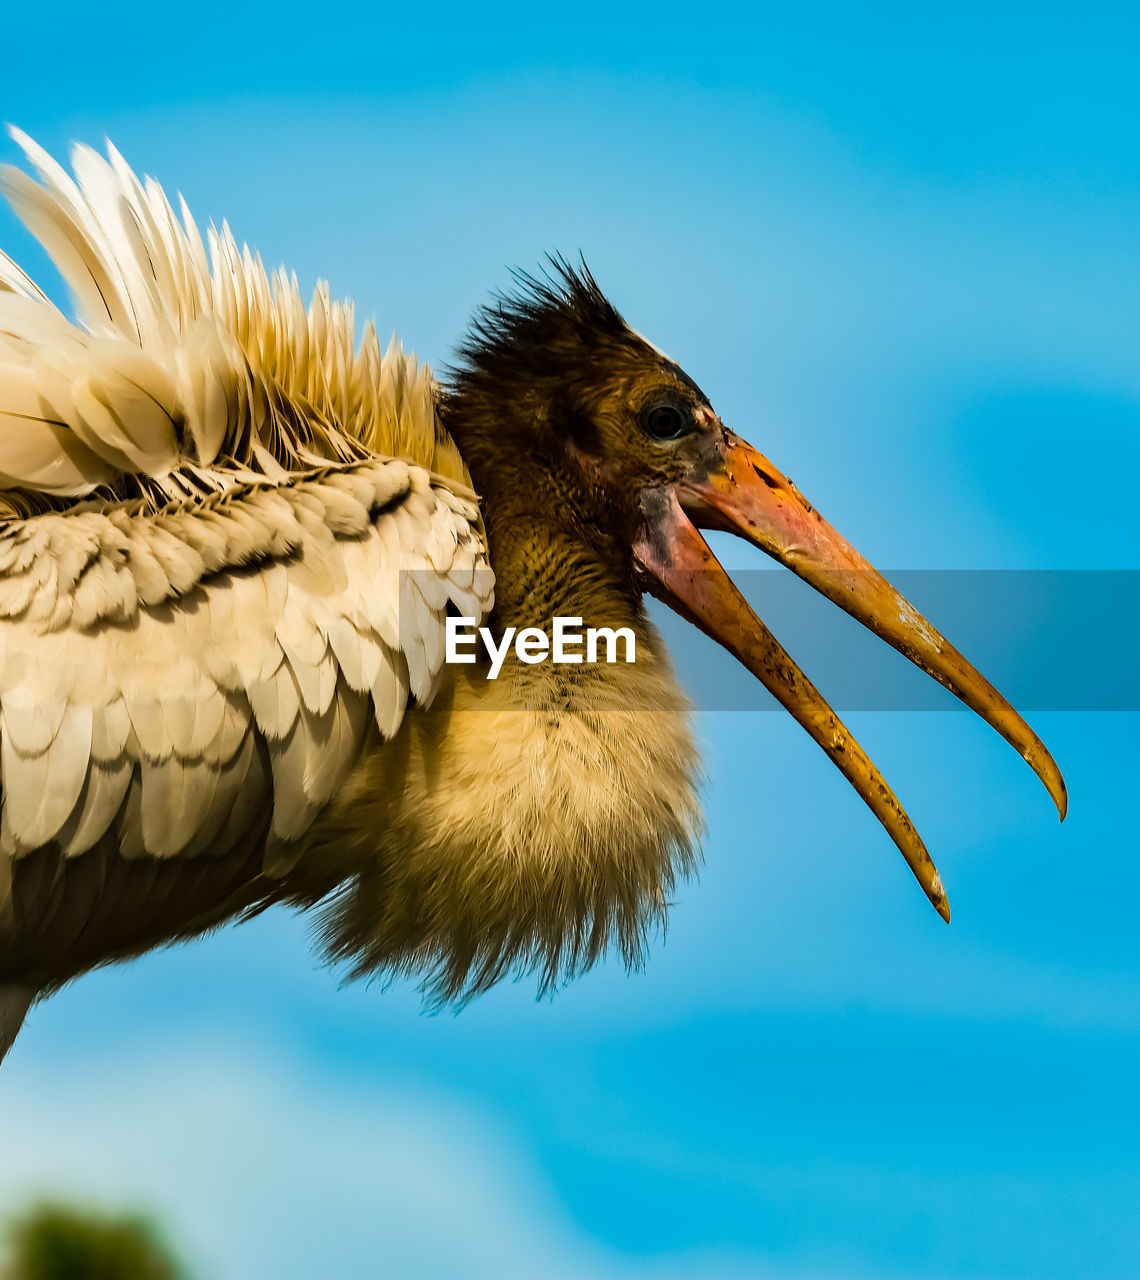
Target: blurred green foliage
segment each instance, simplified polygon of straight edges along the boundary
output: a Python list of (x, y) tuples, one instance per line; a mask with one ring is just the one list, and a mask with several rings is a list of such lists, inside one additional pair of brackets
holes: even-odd
[(168, 1248), (154, 1226), (144, 1218), (133, 1215), (118, 1216), (73, 1208), (62, 1204), (45, 1203), (35, 1207), (8, 1225), (5, 1233), (7, 1250), (0, 1268), (0, 1280), (187, 1280), (187, 1273)]

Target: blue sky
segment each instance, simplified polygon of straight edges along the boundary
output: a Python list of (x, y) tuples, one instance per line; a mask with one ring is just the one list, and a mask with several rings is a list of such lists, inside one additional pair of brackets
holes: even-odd
[[(0, 1199), (10, 1205), (41, 1186), (157, 1209), (204, 1276), (602, 1277), (606, 1280), (853, 1280), (1131, 1277), (1140, 1272), (1140, 1129), (1133, 1097), (1140, 1059), (1140, 954), (1134, 925), (1136, 714), (1040, 712), (1033, 721), (1066, 772), (1072, 804), (1065, 826), (1015, 753), (967, 713), (856, 713), (849, 721), (915, 818), (944, 874), (956, 919), (942, 927), (869, 814), (796, 726), (773, 714), (705, 715), (708, 833), (701, 881), (684, 887), (643, 976), (608, 966), (542, 1004), (527, 984), (499, 989), (455, 1016), (422, 1017), (414, 989), (343, 988), (311, 955), (304, 922), (283, 913), (82, 981), (36, 1012), (0, 1078)], [(1133, 569), (1140, 391), (1140, 139), (1134, 62), (1140, 24), (1132, 5), (921, 6), (576, 7), (250, 8), (224, 17), (127, 4), (100, 15), (7, 16), (0, 111), (54, 150), (109, 135), (130, 161), (310, 283), (319, 274), (434, 363), (445, 361), (474, 306), (548, 250), (581, 251), (628, 319), (687, 366), (731, 425), (767, 453), (868, 557), (887, 568)], [(0, 243), (38, 274), (43, 261), (5, 210)], [(730, 567), (757, 567), (758, 552), (722, 543)]]

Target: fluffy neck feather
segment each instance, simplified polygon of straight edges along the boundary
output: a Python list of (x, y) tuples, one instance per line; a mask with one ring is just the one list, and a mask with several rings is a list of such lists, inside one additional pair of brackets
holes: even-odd
[[(529, 590), (510, 592), (497, 617), (498, 625), (549, 625), (551, 611), (585, 618), (587, 625), (630, 626), (637, 637), (637, 661), (632, 665), (525, 666), (511, 655), (497, 680), (487, 680), (485, 667), (459, 666), (430, 709), (410, 715), (396, 741), (367, 750), (351, 785), (315, 831), (308, 853), (297, 865), (351, 876), (322, 918), (323, 939), (333, 957), (349, 960), (355, 973), (414, 973), (437, 1000), (474, 994), (510, 972), (537, 971), (543, 990), (587, 968), (614, 944), (630, 966), (640, 964), (649, 930), (663, 923), (670, 890), (694, 868), (701, 820), (696, 794), (699, 765), (688, 722), (688, 706), (638, 600), (577, 539), (536, 521), (516, 524), (506, 554), (524, 557), (531, 568)], [(319, 886), (296, 892), (293, 900), (308, 906), (319, 896)]]

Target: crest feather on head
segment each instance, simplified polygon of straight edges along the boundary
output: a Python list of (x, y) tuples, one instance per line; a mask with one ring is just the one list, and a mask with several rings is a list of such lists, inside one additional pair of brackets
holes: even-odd
[(570, 367), (582, 365), (584, 356), (608, 343), (636, 343), (636, 336), (603, 292), (582, 258), (576, 265), (556, 253), (548, 256), (546, 269), (537, 275), (517, 269), (511, 272), (517, 291), (499, 295), (476, 311), (458, 353), (459, 361), (449, 372), (455, 390), (472, 390), (476, 385), (522, 378), (566, 377)]

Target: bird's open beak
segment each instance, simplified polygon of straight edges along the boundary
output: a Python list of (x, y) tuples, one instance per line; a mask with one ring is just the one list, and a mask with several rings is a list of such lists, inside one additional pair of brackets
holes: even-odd
[(949, 906), (939, 875), (918, 833), (885, 781), (833, 710), (744, 600), (697, 530), (712, 527), (739, 534), (770, 554), (945, 686), (1014, 745), (1042, 780), (1063, 819), (1068, 801), (1060, 771), (1041, 741), (1005, 699), (799, 494), (794, 485), (757, 451), (730, 432), (724, 431), (705, 477), (645, 491), (641, 500), (646, 519), (635, 553), (651, 591), (733, 653), (828, 754), (889, 832), (935, 908), (949, 921)]

